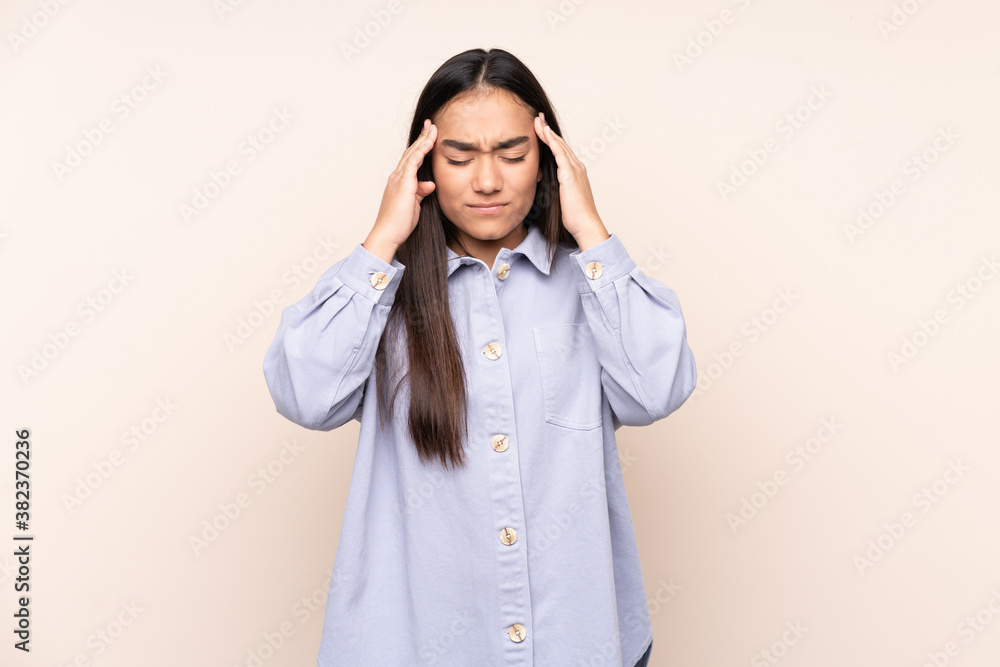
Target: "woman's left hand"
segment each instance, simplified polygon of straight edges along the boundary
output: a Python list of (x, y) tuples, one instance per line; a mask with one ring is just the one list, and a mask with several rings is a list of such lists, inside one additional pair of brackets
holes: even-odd
[(534, 129), (539, 137), (551, 150), (556, 160), (560, 203), (563, 225), (573, 236), (582, 251), (606, 239), (610, 236), (598, 214), (584, 164), (577, 157), (568, 145), (544, 120), (544, 113), (540, 112), (534, 119)]

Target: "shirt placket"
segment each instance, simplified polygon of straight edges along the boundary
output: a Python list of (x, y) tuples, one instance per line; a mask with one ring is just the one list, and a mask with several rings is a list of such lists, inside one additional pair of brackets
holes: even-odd
[(481, 423), (472, 426), (477, 434), (472, 446), (489, 446), (488, 466), (492, 515), (492, 530), (494, 535), (501, 623), (503, 666), (532, 666), (533, 640), (523, 500), (514, 415), (514, 402), (509, 355), (505, 354), (506, 339), (497, 291), (510, 273), (509, 251), (497, 256), (496, 273), (481, 269), (483, 298), (474, 300), (473, 329), (478, 353), (476, 360), (484, 417)]

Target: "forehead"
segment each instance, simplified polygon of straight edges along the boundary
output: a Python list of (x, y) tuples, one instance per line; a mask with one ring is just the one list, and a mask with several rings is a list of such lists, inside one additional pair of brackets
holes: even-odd
[(533, 121), (532, 110), (516, 96), (506, 91), (494, 91), (488, 94), (476, 94), (457, 97), (448, 102), (431, 120), (439, 127), (440, 136), (457, 136), (467, 134), (495, 138), (501, 135), (507, 136), (511, 130), (530, 128)]

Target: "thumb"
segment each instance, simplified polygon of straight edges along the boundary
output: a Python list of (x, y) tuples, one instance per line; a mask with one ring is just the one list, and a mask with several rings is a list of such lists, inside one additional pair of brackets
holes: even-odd
[(432, 181), (418, 181), (417, 190), (417, 198), (418, 202), (433, 192), (436, 188), (436, 184)]

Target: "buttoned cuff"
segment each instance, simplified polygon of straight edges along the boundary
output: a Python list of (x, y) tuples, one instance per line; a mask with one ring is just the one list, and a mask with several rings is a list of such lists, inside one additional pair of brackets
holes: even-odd
[(390, 264), (369, 251), (359, 242), (346, 259), (337, 274), (343, 283), (376, 303), (391, 304), (401, 279), (405, 266), (394, 258)]
[(628, 273), (637, 265), (628, 253), (619, 237), (612, 232), (609, 238), (581, 252), (578, 248), (570, 253), (570, 257), (574, 258), (578, 265), (580, 278), (578, 285), (581, 292), (600, 289), (604, 285), (609, 284)]

